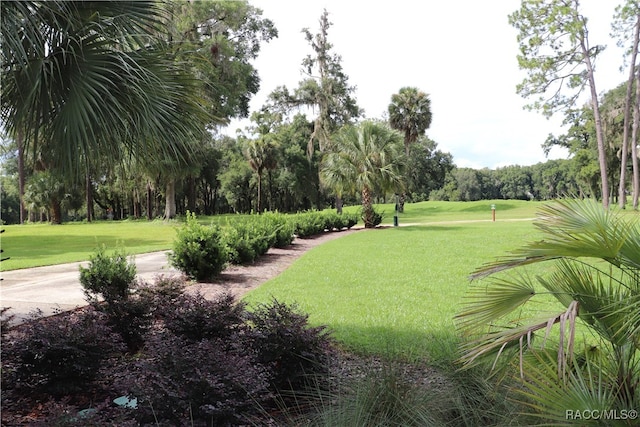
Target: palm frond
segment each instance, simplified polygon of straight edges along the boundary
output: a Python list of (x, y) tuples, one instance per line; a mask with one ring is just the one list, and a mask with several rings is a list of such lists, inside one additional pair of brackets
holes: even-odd
[(71, 175), (80, 173), (82, 159), (91, 159), (97, 153), (105, 153), (108, 159), (117, 160), (128, 154), (160, 163), (163, 159), (174, 159), (167, 165), (189, 162), (191, 140), (199, 140), (207, 119), (196, 92), (197, 82), (177, 63), (168, 56), (163, 41), (158, 37), (165, 15), (159, 3), (150, 1), (128, 2), (79, 2), (52, 1), (48, 2), (2, 2), (2, 83), (3, 89), (0, 116), (10, 132), (23, 131), (27, 141), (26, 151), (42, 152), (41, 146), (45, 147), (50, 165)]
[(494, 330), (471, 339), (462, 345), (462, 355), (458, 360), (465, 367), (473, 366), (481, 359), (485, 358), (489, 355), (494, 356), (496, 361), (507, 348), (517, 346), (520, 360), (521, 375), (524, 375), (523, 364), (524, 350), (531, 347), (536, 331), (545, 330), (544, 340), (545, 342), (553, 326), (558, 323), (560, 324), (560, 343), (556, 367), (561, 375), (566, 368), (567, 361), (571, 359), (573, 351), (578, 304), (574, 302), (564, 311), (542, 321), (521, 325), (506, 329)]
[(454, 317), (459, 320), (459, 324), (463, 329), (494, 322), (502, 317), (511, 313), (518, 308), (525, 304), (536, 295), (535, 287), (528, 278), (521, 276), (517, 279), (513, 280), (502, 279), (493, 281), (485, 286), (477, 285), (473, 287), (465, 298), (464, 310)]
[[(516, 396), (514, 400), (535, 411), (526, 415), (540, 418), (545, 425), (575, 425), (575, 419), (571, 419), (576, 412), (588, 413), (595, 410), (603, 411), (613, 409), (616, 401), (614, 391), (604, 373), (589, 359), (582, 360), (582, 365), (576, 361), (571, 362), (564, 377), (558, 378), (556, 361), (552, 351), (534, 351), (526, 359), (524, 365), (525, 376), (523, 382), (524, 388), (515, 389)], [(590, 420), (580, 420), (581, 425), (589, 425)], [(593, 420), (595, 425), (600, 425), (598, 420)]]

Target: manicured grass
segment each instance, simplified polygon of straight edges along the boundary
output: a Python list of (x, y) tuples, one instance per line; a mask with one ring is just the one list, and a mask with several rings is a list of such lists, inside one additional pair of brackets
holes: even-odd
[[(492, 204), (496, 209), (496, 221), (517, 219), (534, 218), (538, 210), (544, 202), (513, 200), (483, 200), (471, 202), (446, 202), (438, 201), (432, 202), (406, 203), (404, 212), (398, 215), (400, 224), (425, 224), (446, 221), (492, 221)], [(395, 204), (379, 204), (374, 207), (379, 211), (384, 213), (383, 225), (392, 225), (395, 212)], [(349, 212), (361, 208), (357, 206), (351, 206), (344, 209)]]
[[(310, 314), (310, 321), (315, 324), (326, 324), (335, 333), (335, 337), (351, 350), (358, 353), (382, 355), (395, 359), (451, 360), (459, 340), (453, 317), (459, 310), (469, 284), (468, 276), (474, 269), (523, 243), (539, 237), (530, 220), (513, 222), (484, 222), (413, 226), (361, 231), (327, 243), (308, 252), (284, 273), (248, 294), (245, 299), (248, 303), (263, 302), (273, 298), (290, 303), (296, 303), (302, 311)], [(549, 310), (555, 303), (549, 298)], [(482, 286), (480, 281), (472, 286)]]
[[(97, 221), (90, 223), (66, 223), (62, 225), (34, 224), (2, 226), (7, 231), (0, 236), (0, 243), (9, 259), (1, 264), (0, 268), (5, 271), (47, 265), (88, 260), (98, 247), (104, 245), (109, 250), (122, 247), (129, 255), (170, 249), (175, 237), (175, 229), (180, 225), (180, 221), (141, 221)], [(424, 202), (406, 205), (405, 213), (399, 215), (400, 224), (424, 224), (445, 221), (489, 220), (491, 216), (491, 204), (496, 204), (497, 216), (498, 221), (508, 218), (532, 218), (540, 202), (499, 201), (463, 202)], [(216, 224), (223, 226), (246, 215), (218, 215), (197, 217), (203, 225)], [(385, 213), (383, 225), (393, 225), (394, 205), (388, 204), (375, 207)], [(347, 212), (359, 210), (359, 205), (345, 208)]]
[(3, 256), (9, 256), (9, 260), (2, 262), (1, 266), (2, 270), (10, 270), (88, 260), (91, 254), (104, 244), (108, 251), (121, 247), (128, 254), (136, 254), (170, 249), (175, 236), (175, 230), (179, 223), (175, 222), (166, 223), (161, 221), (97, 221), (89, 224), (83, 223), (68, 223), (61, 225), (38, 224), (10, 225), (1, 227), (6, 230), (1, 236), (2, 247), (4, 251)]

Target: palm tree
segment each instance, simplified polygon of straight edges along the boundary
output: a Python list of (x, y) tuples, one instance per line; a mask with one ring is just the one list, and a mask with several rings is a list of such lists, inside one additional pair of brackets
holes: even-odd
[(276, 149), (278, 145), (272, 134), (265, 134), (256, 139), (248, 141), (245, 153), (245, 155), (252, 169), (256, 172), (257, 180), (257, 212), (261, 213), (262, 206), (261, 204), (262, 182), (262, 175), (265, 170), (271, 170), (275, 168), (277, 164), (277, 153)]
[(195, 95), (193, 80), (176, 62), (167, 57), (165, 47), (158, 36), (164, 19), (162, 4), (154, 1), (114, 2), (56, 1), (0, 2), (1, 51), (2, 71), (1, 77), (2, 91), (0, 118), (10, 133), (22, 136), (27, 145), (24, 151), (37, 152), (40, 146), (46, 146), (50, 157), (45, 160), (47, 168), (56, 169), (76, 178), (83, 177), (98, 153), (107, 153), (109, 159), (116, 160), (129, 155), (146, 159), (189, 159), (188, 147), (182, 142), (194, 139), (204, 128), (204, 113)]
[[(464, 331), (475, 335), (464, 347), (462, 362), (470, 366), (489, 354), (496, 358), (510, 355), (520, 362), (520, 375), (525, 387), (520, 389), (532, 407), (542, 412), (539, 416), (555, 422), (566, 422), (566, 409), (618, 410), (639, 408), (640, 403), (640, 225), (635, 217), (609, 211), (592, 201), (565, 200), (541, 209), (536, 227), (544, 234), (544, 240), (531, 243), (496, 261), (479, 268), (471, 277), (476, 280), (502, 271), (539, 263), (551, 263), (551, 270), (534, 280), (523, 274), (511, 277), (501, 277), (481, 286), (475, 285), (470, 292), (470, 301), (458, 318)], [(542, 318), (534, 316), (523, 318), (524, 306), (549, 310), (548, 302), (543, 301), (551, 296), (561, 304), (556, 312)], [(575, 339), (577, 328), (588, 333), (584, 351), (580, 350)], [(547, 336), (555, 324), (559, 327), (559, 339), (552, 350)], [(540, 345), (534, 336), (544, 331)], [(627, 420), (631, 426), (637, 420)]]
[(402, 136), (397, 132), (380, 123), (366, 121), (356, 126), (345, 126), (338, 133), (335, 139), (333, 151), (327, 154), (323, 160), (321, 167), (321, 178), (323, 185), (334, 190), (337, 195), (360, 192), (362, 199), (362, 216), (366, 228), (376, 227), (375, 212), (372, 205), (372, 196), (375, 191), (383, 192), (404, 185), (401, 170), (403, 160), (402, 149)]
[[(410, 146), (416, 142), (420, 136), (424, 135), (426, 131), (431, 125), (432, 118), (431, 105), (429, 95), (414, 87), (402, 87), (397, 94), (393, 94), (391, 98), (391, 102), (388, 107), (389, 121), (391, 127), (400, 131), (404, 134), (404, 140), (405, 154), (408, 158), (410, 154)], [(400, 198), (400, 202), (398, 208), (399, 212), (404, 212), (404, 206), (405, 194), (403, 193)]]
[(404, 133), (405, 154), (409, 157), (410, 149), (410, 145), (416, 142), (418, 138), (424, 134), (431, 124), (432, 118), (431, 105), (429, 95), (414, 87), (402, 87), (397, 94), (393, 94), (391, 98), (391, 102), (388, 107), (389, 121), (391, 127)]

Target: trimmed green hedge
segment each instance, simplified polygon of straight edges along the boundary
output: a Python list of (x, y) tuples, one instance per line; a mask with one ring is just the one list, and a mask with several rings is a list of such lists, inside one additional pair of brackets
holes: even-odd
[(282, 248), (291, 244), (295, 236), (302, 238), (320, 234), (326, 231), (338, 231), (351, 228), (357, 223), (357, 214), (339, 214), (327, 211), (312, 211), (291, 215), (272, 212), (252, 216), (239, 220), (229, 221), (222, 227), (215, 225), (205, 226), (198, 223), (194, 214), (187, 213), (186, 224), (178, 231), (170, 261), (172, 265), (192, 278), (198, 280), (210, 279), (220, 273), (228, 262), (235, 264), (245, 264), (252, 263), (272, 247)]
[(299, 213), (292, 216), (292, 220), (294, 223), (295, 233), (299, 238), (308, 237), (322, 233), (326, 231), (339, 231), (345, 228), (349, 229), (359, 222), (357, 213), (348, 213), (338, 214), (332, 211), (308, 211), (310, 212)]

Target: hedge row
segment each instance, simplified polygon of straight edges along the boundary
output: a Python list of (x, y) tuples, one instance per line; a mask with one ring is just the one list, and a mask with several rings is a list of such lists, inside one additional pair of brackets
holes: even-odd
[(178, 230), (170, 260), (172, 265), (193, 279), (203, 281), (211, 279), (219, 274), (228, 263), (237, 264), (249, 264), (265, 253), (272, 247), (282, 248), (291, 244), (295, 236), (302, 238), (319, 234), (328, 231), (338, 231), (351, 228), (357, 223), (357, 214), (339, 214), (332, 212), (311, 211), (292, 215), (269, 213), (247, 217), (228, 223), (223, 227), (216, 225), (205, 226), (199, 223), (194, 213), (187, 213), (185, 225)]

